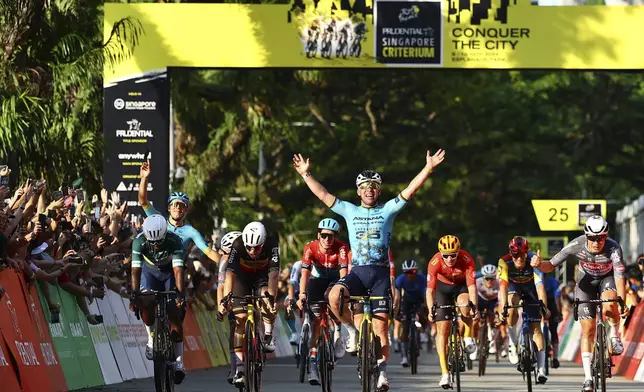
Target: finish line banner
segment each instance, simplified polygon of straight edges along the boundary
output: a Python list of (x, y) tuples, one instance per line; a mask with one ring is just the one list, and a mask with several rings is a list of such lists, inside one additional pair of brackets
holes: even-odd
[(157, 3), (135, 4), (105, 3), (104, 33), (106, 41), (115, 22), (127, 17), (137, 19), (143, 28), (143, 33), (132, 57), (122, 62), (113, 70), (106, 69), (106, 82), (167, 67), (195, 67), (232, 68), (281, 67), (308, 68), (340, 67), (352, 68), (404, 66), (425, 67), (499, 69), (529, 68), (570, 69), (644, 69), (644, 53), (641, 49), (641, 38), (644, 34), (644, 7), (574, 6), (549, 7), (534, 5), (528, 0), (492, 0), (489, 4), (456, 0), (382, 0), (375, 2), (371, 0), (292, 0), (290, 5), (270, 4), (258, 5), (224, 4), (171, 4)]

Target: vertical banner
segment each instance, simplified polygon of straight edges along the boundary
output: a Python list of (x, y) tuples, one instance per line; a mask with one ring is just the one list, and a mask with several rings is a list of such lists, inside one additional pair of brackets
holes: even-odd
[(152, 171), (148, 184), (148, 197), (151, 203), (163, 212), (168, 195), (169, 181), (170, 123), (170, 87), (166, 69), (159, 71), (105, 85), (104, 90), (104, 119), (103, 125), (105, 141), (104, 182), (107, 190), (119, 192), (121, 200), (128, 199), (130, 210), (135, 215), (143, 215), (143, 210), (137, 207), (137, 195), (139, 184), (139, 168), (146, 159), (146, 153), (150, 153)]
[[(111, 347), (105, 324), (102, 323), (97, 325), (89, 325), (90, 332), (100, 366), (104, 381), (106, 385), (118, 383), (123, 381)], [(92, 303), (89, 308), (91, 314), (101, 314), (97, 302), (107, 302), (103, 300), (99, 300)]]
[(120, 375), (123, 381), (134, 379), (135, 376), (122, 339), (119, 333), (119, 329), (115, 317), (115, 313), (112, 309), (111, 304), (111, 298), (119, 295), (108, 289), (103, 301), (99, 301), (97, 305), (98, 305), (100, 312), (103, 316), (103, 323), (107, 333), (111, 348), (117, 364)]

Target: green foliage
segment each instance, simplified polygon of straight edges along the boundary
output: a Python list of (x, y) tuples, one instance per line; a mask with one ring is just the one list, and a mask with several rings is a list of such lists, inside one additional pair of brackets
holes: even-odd
[(126, 19), (117, 22), (107, 41), (103, 43), (103, 1), (62, 0), (42, 2), (26, 0), (0, 0), (0, 41), (4, 50), (0, 58), (0, 161), (12, 166), (12, 179), (14, 186), (18, 178), (45, 178), (52, 189), (64, 182), (82, 177), (86, 187), (95, 192), (100, 188), (103, 162), (102, 145), (102, 77), (104, 60), (111, 66), (130, 55), (132, 47), (137, 44), (141, 28), (137, 21)]

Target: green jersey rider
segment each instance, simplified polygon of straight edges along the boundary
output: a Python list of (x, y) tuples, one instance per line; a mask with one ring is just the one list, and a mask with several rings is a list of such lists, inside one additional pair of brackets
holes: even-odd
[[(135, 239), (132, 244), (131, 278), (132, 288), (132, 299), (130, 305), (132, 311), (139, 310), (150, 337), (150, 327), (154, 324), (154, 308), (155, 304), (153, 300), (144, 300), (139, 296), (149, 290), (160, 291), (167, 291), (176, 290), (178, 294), (175, 307), (170, 307), (168, 316), (171, 326), (170, 338), (174, 343), (174, 350), (176, 355), (175, 376), (175, 384), (180, 384), (187, 375), (183, 365), (183, 335), (182, 324), (185, 313), (184, 268), (184, 250), (181, 239), (178, 235), (168, 231), (168, 225), (165, 217), (159, 214), (154, 214), (147, 217), (143, 224), (143, 231)], [(149, 338), (146, 347), (146, 358), (152, 359), (152, 339)]]

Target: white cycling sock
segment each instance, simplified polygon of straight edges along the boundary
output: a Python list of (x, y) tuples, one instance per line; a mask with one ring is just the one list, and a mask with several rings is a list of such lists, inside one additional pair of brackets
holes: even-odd
[(585, 376), (585, 380), (592, 380), (591, 369), (592, 356), (593, 356), (591, 352), (582, 352), (581, 354), (582, 364)]
[(264, 322), (264, 333), (267, 335), (273, 335), (273, 324), (270, 324), (266, 322)]
[(145, 325), (145, 327), (147, 334), (148, 338), (147, 343), (147, 345), (151, 347), (153, 344), (153, 338), (152, 334), (151, 327), (147, 325)]
[(488, 340), (491, 344), (494, 338), (494, 331), (493, 329), (488, 327)]
[(609, 322), (610, 326), (609, 331), (609, 338), (620, 337), (619, 334), (619, 324), (614, 324), (611, 322)]
[(514, 346), (517, 346), (517, 339), (516, 334), (513, 327), (508, 326), (508, 330), (507, 332), (510, 344)]
[(538, 351), (537, 352), (537, 361), (538, 369), (541, 370), (545, 370), (545, 363), (546, 359), (545, 350), (540, 350)]

